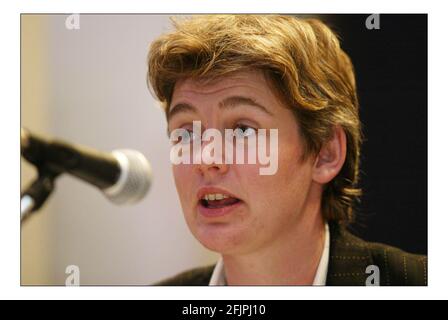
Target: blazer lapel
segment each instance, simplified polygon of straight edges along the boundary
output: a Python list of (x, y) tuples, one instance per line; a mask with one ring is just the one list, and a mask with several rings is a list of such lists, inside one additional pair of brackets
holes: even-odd
[(327, 286), (365, 286), (366, 280), (369, 275), (366, 273), (366, 269), (369, 265), (373, 265), (373, 261), (371, 253), (363, 241), (357, 238), (335, 223), (330, 223), (330, 255), (328, 271), (326, 283)]

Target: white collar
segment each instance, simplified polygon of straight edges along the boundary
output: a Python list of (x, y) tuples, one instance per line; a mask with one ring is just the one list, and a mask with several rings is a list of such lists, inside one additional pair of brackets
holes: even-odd
[[(320, 286), (324, 286), (326, 283), (330, 253), (330, 235), (328, 223), (325, 223), (325, 243), (324, 247), (316, 274), (313, 281), (313, 285)], [(213, 271), (209, 286), (223, 286), (227, 285), (225, 276), (223, 259), (220, 257)]]

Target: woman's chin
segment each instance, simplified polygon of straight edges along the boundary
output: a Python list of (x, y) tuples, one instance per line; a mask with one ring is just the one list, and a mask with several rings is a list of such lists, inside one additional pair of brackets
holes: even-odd
[(234, 254), (240, 252), (247, 243), (244, 230), (228, 224), (211, 224), (209, 225), (204, 225), (198, 226), (197, 230), (195, 230), (194, 234), (197, 239), (203, 246), (212, 251), (223, 254)]

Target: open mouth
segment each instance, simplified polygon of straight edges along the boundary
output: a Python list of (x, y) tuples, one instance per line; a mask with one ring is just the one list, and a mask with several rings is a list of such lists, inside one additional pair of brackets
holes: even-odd
[(217, 195), (207, 195), (202, 199), (200, 201), (200, 205), (206, 208), (211, 209), (215, 209), (224, 208), (239, 203), (241, 200), (231, 197), (219, 194), (215, 194)]
[(199, 201), (201, 205), (202, 206), (208, 209), (218, 209), (223, 208), (234, 205), (235, 204), (242, 201), (236, 198), (225, 198), (227, 199), (212, 200), (208, 200), (202, 199)]
[(222, 189), (211, 187), (200, 189), (198, 193), (198, 209), (199, 213), (206, 217), (211, 218), (215, 218), (232, 213), (236, 212), (237, 209), (243, 204), (243, 200), (240, 199)]

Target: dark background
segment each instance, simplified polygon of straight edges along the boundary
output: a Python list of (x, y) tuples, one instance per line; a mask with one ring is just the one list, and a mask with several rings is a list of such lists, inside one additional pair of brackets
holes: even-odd
[(353, 232), (364, 239), (393, 245), (413, 253), (427, 254), (427, 86), (427, 15), (380, 15), (380, 30), (368, 30), (364, 24), (369, 14), (364, 15), (319, 15), (340, 37), (342, 47), (352, 59), (356, 74), (363, 131), (365, 137), (362, 150), (361, 177), (361, 185), (364, 194), (356, 212), (357, 216), (355, 223), (350, 227)]

